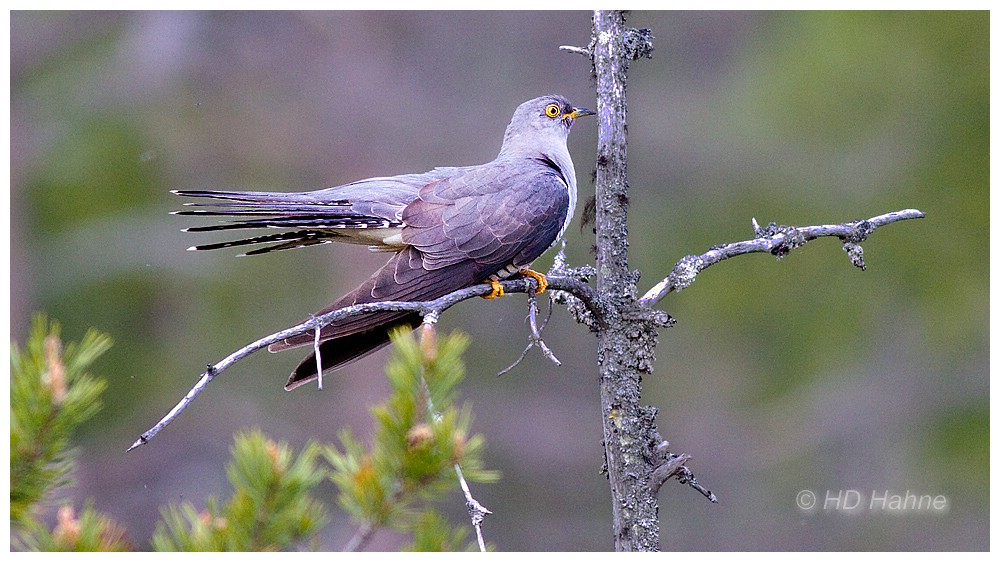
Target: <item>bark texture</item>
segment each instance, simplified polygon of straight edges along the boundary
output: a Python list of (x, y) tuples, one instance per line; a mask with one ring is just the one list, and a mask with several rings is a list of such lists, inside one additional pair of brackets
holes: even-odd
[(638, 275), (628, 269), (627, 178), (626, 78), (629, 62), (652, 52), (648, 32), (625, 28), (624, 13), (615, 11), (596, 11), (594, 18), (593, 60), (597, 83), (597, 108), (599, 124), (596, 186), (596, 291), (606, 303), (606, 323), (598, 332), (598, 353), (606, 466), (612, 496), (614, 541), (616, 551), (650, 551), (659, 549), (658, 502), (649, 485), (659, 439), (655, 424), (656, 408), (640, 406), (642, 376), (651, 372), (657, 338), (657, 327), (665, 322), (664, 316), (638, 304), (635, 294)]

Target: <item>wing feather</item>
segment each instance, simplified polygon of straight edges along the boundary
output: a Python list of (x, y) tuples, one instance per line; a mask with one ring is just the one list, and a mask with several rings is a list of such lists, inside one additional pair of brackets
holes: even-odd
[(562, 176), (541, 163), (526, 166), (524, 160), (517, 165), (497, 161), (492, 165), (467, 170), (464, 174), (427, 185), (421, 189), (417, 198), (403, 212), (403, 241), (417, 248), (425, 257), (425, 264), (434, 267), (446, 267), (466, 261), (472, 261), (476, 281), (481, 281), (509, 265), (527, 266), (554, 243), (569, 210), (568, 188)]

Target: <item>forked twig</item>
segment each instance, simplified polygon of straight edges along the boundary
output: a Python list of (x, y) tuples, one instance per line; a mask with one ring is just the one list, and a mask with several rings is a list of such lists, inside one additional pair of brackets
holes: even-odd
[(482, 524), (485, 516), (493, 513), (478, 502), (472, 495), (458, 463), (457, 462), (454, 466), (466, 499), (466, 505), (472, 523), (476, 531), (478, 542), (481, 552), (486, 552), (486, 547), (482, 529)]
[(552, 315), (553, 309), (553, 304), (550, 298), (548, 312), (540, 328), (537, 323), (537, 300), (535, 294), (528, 291), (529, 311), (527, 318), (531, 331), (528, 344), (517, 359), (510, 365), (497, 373), (498, 377), (512, 370), (521, 363), (528, 353), (533, 347), (538, 346), (542, 351), (555, 365), (560, 366), (562, 364), (547, 345), (541, 337), (541, 333), (544, 329)]

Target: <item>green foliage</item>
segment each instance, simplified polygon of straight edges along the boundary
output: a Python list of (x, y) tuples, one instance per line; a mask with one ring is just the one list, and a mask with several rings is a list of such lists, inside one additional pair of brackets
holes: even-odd
[(317, 463), (321, 448), (310, 442), (295, 458), (286, 443), (274, 443), (257, 430), (238, 434), (231, 449), (232, 460), (227, 467), (227, 474), (234, 493), (221, 507), (215, 498), (209, 497), (205, 511), (198, 512), (189, 501), (162, 509), (163, 518), (153, 537), (153, 548), (159, 551), (274, 551), (286, 549), (314, 535), (325, 523), (327, 518), (324, 506), (308, 494), (326, 477), (326, 471)]
[(495, 480), (498, 474), (483, 469), (481, 457), (483, 441), (481, 436), (468, 437), (471, 424), (471, 411), (467, 408), (457, 408), (455, 387), (465, 374), (461, 355), (468, 343), (468, 337), (457, 333), (438, 339), (432, 329), (423, 328), (419, 342), (411, 332), (397, 331), (391, 335), (395, 353), (386, 370), (392, 389), (390, 397), (371, 411), (378, 424), (373, 444), (368, 450), (346, 430), (341, 433), (343, 452), (329, 447), (326, 455), (334, 469), (332, 479), (339, 489), (339, 504), (368, 530), (381, 527), (414, 532), (414, 549), (452, 549), (464, 539), (464, 534), (448, 529), (438, 515), (432, 515), (427, 504), (442, 497), (458, 485), (454, 465), (459, 463), (468, 480), (486, 482)]
[(75, 456), (69, 446), (70, 438), (76, 429), (101, 408), (100, 396), (106, 386), (105, 382), (88, 374), (85, 369), (112, 345), (110, 337), (93, 330), (88, 331), (79, 344), (69, 343), (62, 349), (59, 325), (38, 314), (23, 352), (16, 344), (11, 344), (11, 372), (10, 419), (11, 447), (10, 514), (12, 526), (11, 545), (18, 550), (57, 551), (126, 551), (130, 547), (123, 539), (124, 529), (116, 522), (95, 510), (89, 501), (78, 518), (71, 505), (65, 504), (58, 510), (57, 525), (51, 531), (38, 520), (39, 510), (69, 482)]
[(428, 509), (419, 515), (412, 526), (413, 542), (403, 549), (409, 551), (432, 552), (471, 550), (471, 544), (466, 541), (469, 533), (468, 526), (453, 527), (444, 516), (434, 509)]
[[(310, 442), (295, 456), (286, 443), (275, 443), (256, 430), (237, 434), (226, 471), (234, 492), (225, 502), (209, 496), (202, 511), (189, 502), (165, 507), (151, 543), (157, 551), (273, 551), (290, 549), (313, 538), (327, 521), (326, 508), (310, 495), (332, 472), (320, 461), (324, 454), (333, 466), (332, 480), (340, 487), (340, 503), (369, 533), (380, 527), (412, 532), (411, 550), (459, 550), (467, 547), (468, 527), (451, 527), (445, 518), (427, 505), (458, 486), (454, 465), (459, 462), (469, 481), (491, 481), (497, 476), (481, 467), (482, 437), (468, 437), (472, 411), (455, 407), (456, 386), (465, 374), (461, 356), (469, 340), (459, 333), (436, 341), (433, 331), (425, 330), (419, 343), (411, 333), (394, 333), (395, 353), (387, 369), (393, 394), (371, 412), (379, 425), (370, 451), (346, 431), (341, 433), (344, 451)], [(79, 344), (70, 343), (62, 350), (58, 324), (38, 315), (23, 352), (15, 343), (11, 347), (11, 498), (12, 546), (17, 550), (48, 551), (124, 551), (132, 548), (124, 539), (125, 527), (95, 510), (89, 500), (78, 515), (70, 504), (60, 506), (53, 530), (38, 520), (38, 512), (70, 478), (74, 459), (68, 444), (75, 428), (99, 411), (105, 382), (86, 373), (87, 367), (112, 344), (107, 336), (90, 330)]]
[(79, 344), (68, 344), (63, 352), (59, 336), (60, 326), (40, 315), (35, 318), (29, 339), (23, 351), (15, 344), (11, 345), (10, 441), (11, 453), (10, 494), (10, 516), (12, 523), (31, 524), (33, 507), (68, 482), (73, 460), (69, 440), (75, 429), (100, 409), (100, 396), (106, 385), (104, 381), (90, 376), (86, 371), (90, 364), (111, 346), (111, 338), (96, 331), (88, 331)]
[(18, 550), (25, 550), (45, 552), (118, 552), (131, 550), (130, 545), (124, 540), (125, 528), (110, 518), (96, 511), (91, 502), (87, 502), (82, 513), (77, 517), (71, 505), (63, 505), (58, 511), (56, 527), (51, 531), (36, 521), (29, 523), (25, 531), (13, 540)]

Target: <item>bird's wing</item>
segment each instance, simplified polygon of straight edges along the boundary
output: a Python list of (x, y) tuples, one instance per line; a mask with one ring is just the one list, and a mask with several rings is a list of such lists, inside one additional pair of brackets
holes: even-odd
[[(526, 266), (552, 245), (563, 223), (570, 202), (563, 178), (545, 165), (527, 167), (493, 163), (487, 165), (464, 169), (448, 178), (433, 182), (421, 188), (419, 195), (402, 213), (403, 226), (402, 237), (407, 246), (363, 284), (317, 314), (321, 314), (354, 304), (385, 301), (420, 301), (431, 300), (486, 279), (510, 265)], [(371, 330), (409, 316), (399, 312), (380, 312), (334, 322), (321, 330), (320, 340), (336, 339)], [(313, 344), (313, 336), (305, 334), (287, 339), (270, 347), (272, 351)]]
[[(431, 300), (486, 279), (511, 264), (526, 266), (552, 245), (563, 225), (569, 202), (569, 196), (562, 177), (543, 168), (533, 168), (530, 173), (505, 166), (487, 166), (423, 187), (419, 196), (403, 213), (403, 238), (409, 244), (363, 284), (318, 314), (360, 303), (380, 301), (422, 301)], [(390, 330), (398, 326), (416, 327), (422, 320), (417, 313), (387, 311), (358, 316), (332, 323), (321, 330), (319, 349), (323, 371), (331, 371), (348, 364), (388, 344)], [(316, 379), (318, 370), (314, 352), (305, 358), (292, 373), (285, 388), (291, 390)], [(271, 352), (314, 343), (314, 335), (304, 334), (270, 346)]]
[(422, 187), (416, 199), (403, 210), (402, 242), (418, 248), (423, 256), (423, 268), (434, 270), (460, 264), (471, 271), (470, 276), (476, 281), (481, 281), (509, 266), (525, 267), (543, 253), (555, 242), (569, 210), (569, 194), (566, 180), (558, 168), (544, 159), (533, 160), (497, 161)]

